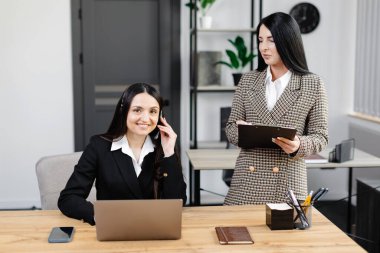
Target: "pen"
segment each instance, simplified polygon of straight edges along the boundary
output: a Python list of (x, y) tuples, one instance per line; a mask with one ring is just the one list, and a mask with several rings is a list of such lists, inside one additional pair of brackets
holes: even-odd
[(290, 188), (288, 191), (288, 197), (292, 203), (296, 210), (301, 222), (303, 228), (305, 228), (309, 226), (307, 219), (301, 207), (292, 190)]
[(312, 196), (312, 200), (316, 198), (315, 197), (316, 195), (321, 193), (321, 190), (322, 192), (324, 188), (320, 188), (315, 192), (314, 193)]
[(315, 199), (319, 199), (320, 195), (324, 192), (325, 188), (319, 188), (317, 192), (314, 193), (311, 199), (312, 204), (315, 204), (313, 203), (317, 200)]
[(311, 204), (311, 200), (313, 193), (313, 191), (310, 191), (310, 192), (307, 196), (305, 200), (302, 205), (302, 207), (305, 213), (306, 216), (308, 209), (308, 208)]
[(302, 205), (302, 206), (306, 206), (310, 205), (312, 196), (313, 195), (313, 191), (311, 191), (307, 196), (305, 200)]
[(289, 189), (287, 193), (287, 196), (291, 203), (291, 204), (295, 209), (297, 213), (297, 215), (295, 219), (295, 221), (298, 217), (304, 227), (304, 221), (301, 216), (302, 216), (301, 207), (292, 190)]
[(307, 218), (303, 208), (301, 206), (298, 200), (296, 200), (298, 205), (299, 211), (299, 216), (301, 223), (303, 227), (304, 228), (310, 227), (309, 226), (308, 220)]
[(314, 202), (318, 201), (320, 199), (322, 199), (320, 198), (328, 192), (328, 188), (324, 188), (324, 189), (320, 195), (315, 198)]

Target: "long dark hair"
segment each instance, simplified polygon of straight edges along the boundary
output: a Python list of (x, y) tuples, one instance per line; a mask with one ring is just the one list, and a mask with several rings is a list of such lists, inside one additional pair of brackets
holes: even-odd
[[(278, 52), (284, 64), (288, 69), (297, 74), (304, 75), (310, 73), (308, 67), (305, 54), (301, 35), (299, 27), (297, 23), (294, 18), (289, 15), (285, 13), (280, 12), (276, 12), (262, 19), (258, 25), (256, 30), (257, 32), (257, 45), (259, 45), (259, 28), (263, 25), (269, 29), (271, 33)], [(258, 53), (258, 65), (257, 70), (262, 71), (266, 69), (267, 65), (259, 52)]]
[[(146, 93), (155, 98), (159, 105), (160, 111), (160, 116), (162, 110), (163, 100), (157, 90), (153, 87), (148, 84), (144, 83), (135, 83), (126, 88), (119, 100), (116, 107), (113, 118), (107, 132), (100, 136), (110, 141), (120, 140), (124, 136), (128, 130), (126, 123), (126, 121), (128, 114), (133, 98), (137, 95), (141, 93)], [(162, 178), (162, 174), (160, 171), (160, 162), (163, 158), (164, 154), (161, 143), (161, 138), (158, 134), (159, 130), (157, 127), (149, 134), (155, 147), (156, 151), (154, 166), (154, 181), (153, 190), (154, 198), (159, 198), (160, 186), (159, 182)], [(159, 117), (158, 124), (162, 123), (161, 122)]]

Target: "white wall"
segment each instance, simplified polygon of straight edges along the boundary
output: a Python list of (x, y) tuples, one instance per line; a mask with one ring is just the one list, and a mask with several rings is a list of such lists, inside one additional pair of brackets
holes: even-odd
[(74, 148), (73, 109), (73, 97), (71, 51), (70, 0), (10, 0), (0, 0), (0, 113), (1, 117), (0, 146), (0, 208), (27, 208), (33, 206), (40, 206), (39, 192), (35, 172), (35, 164), (42, 156), (72, 152)]
[[(311, 33), (303, 35), (303, 39), (309, 67), (311, 71), (321, 76), (325, 82), (328, 94), (329, 108), (329, 146), (333, 146), (348, 137), (348, 119), (347, 114), (351, 111), (353, 103), (356, 29), (356, 0), (308, 0), (318, 7), (321, 16), (320, 23), (317, 29)], [(198, 140), (218, 140), (220, 133), (214, 129), (219, 129), (219, 107), (231, 103), (232, 94), (224, 94), (206, 95), (201, 94), (199, 98), (199, 108)], [(233, 27), (241, 27), (245, 28), (249, 26), (249, 0), (243, 0), (233, 1), (219, 0), (211, 9), (209, 14), (213, 16), (214, 28)], [(339, 198), (347, 195), (346, 181), (347, 175), (346, 170), (334, 170), (323, 173), (318, 169), (308, 171), (309, 188), (316, 189), (323, 185), (331, 188), (328, 198)], [(188, 9), (183, 8), (182, 39), (183, 43), (182, 52), (182, 97), (188, 97), (189, 80), (188, 76), (189, 62), (188, 54), (189, 50), (188, 33), (189, 29), (188, 16)], [(199, 49), (204, 50), (212, 48), (223, 51), (229, 45), (225, 38), (235, 38), (235, 34), (223, 34), (221, 35), (200, 35), (199, 44)], [(224, 194), (228, 190), (221, 181), (220, 172), (202, 172), (201, 187)], [(263, 0), (263, 17), (277, 11), (289, 13), (292, 7), (301, 1), (295, 0), (282, 1), (274, 0)], [(188, 104), (186, 100), (182, 113), (182, 125), (184, 130), (189, 131), (188, 124)], [(222, 85), (232, 85), (232, 78), (228, 80), (229, 73), (222, 76)], [(188, 136), (183, 136), (182, 141), (184, 145), (188, 144)], [(184, 165), (188, 164), (185, 153), (183, 154)], [(234, 10), (233, 13), (225, 13), (227, 10)], [(214, 37), (218, 38), (216, 43)], [(211, 196), (205, 194), (206, 198)], [(224, 71), (229, 72), (225, 67)], [(219, 184), (214, 182), (218, 180)]]

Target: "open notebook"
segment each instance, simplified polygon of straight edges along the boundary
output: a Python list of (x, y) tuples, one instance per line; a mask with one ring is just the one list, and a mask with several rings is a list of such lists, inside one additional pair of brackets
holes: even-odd
[(162, 200), (99, 200), (94, 203), (97, 239), (100, 241), (112, 241), (135, 240), (150, 240), (181, 239), (182, 209), (183, 199), (164, 199)]
[(310, 155), (306, 157), (305, 158), (305, 162), (309, 164), (318, 163), (328, 163), (328, 159), (318, 154), (314, 154)]

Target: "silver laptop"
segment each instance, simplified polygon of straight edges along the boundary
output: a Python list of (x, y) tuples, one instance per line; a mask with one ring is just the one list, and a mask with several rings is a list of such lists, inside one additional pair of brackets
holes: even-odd
[(114, 241), (137, 240), (156, 240), (177, 239), (181, 239), (182, 209), (183, 199), (170, 199), (154, 200), (99, 200), (94, 203), (97, 239), (100, 241)]

